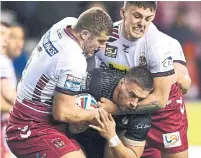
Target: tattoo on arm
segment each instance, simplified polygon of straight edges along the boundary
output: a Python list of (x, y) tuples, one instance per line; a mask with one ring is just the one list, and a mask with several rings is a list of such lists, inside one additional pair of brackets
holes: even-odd
[(159, 107), (161, 107), (159, 103), (157, 102), (152, 102), (149, 104), (143, 104), (137, 105), (136, 109), (132, 110), (128, 112), (124, 112), (120, 114), (140, 114), (151, 113), (155, 112), (160, 109), (162, 109)]

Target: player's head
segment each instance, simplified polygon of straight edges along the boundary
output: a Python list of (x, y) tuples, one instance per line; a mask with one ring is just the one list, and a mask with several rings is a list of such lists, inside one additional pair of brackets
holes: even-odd
[(11, 26), (10, 29), (10, 36), (8, 44), (7, 54), (12, 58), (19, 57), (17, 56), (21, 55), (23, 47), (24, 47), (24, 39), (25, 33), (23, 27), (19, 26)]
[(0, 49), (1, 53), (5, 53), (7, 48), (9, 37), (10, 31), (9, 27), (10, 27), (7, 23), (3, 22), (1, 22), (0, 32), (1, 42), (0, 40), (1, 44), (1, 51)]
[(109, 36), (112, 32), (113, 27), (113, 23), (111, 18), (103, 9), (94, 7), (84, 12), (80, 15), (76, 24), (74, 28), (75, 28), (76, 31), (80, 33), (80, 37), (84, 44), (83, 45), (83, 49), (86, 54), (86, 55), (91, 56), (97, 50), (102, 47), (105, 47), (106, 42), (109, 38)]
[(121, 16), (123, 21), (122, 28), (123, 35), (129, 40), (135, 40), (142, 37), (146, 31), (149, 25), (153, 20), (155, 16), (157, 6), (157, 2), (155, 1), (125, 1), (124, 4), (123, 8), (121, 8), (120, 13)]
[(125, 111), (130, 109), (134, 109), (136, 106), (138, 101), (143, 99), (146, 98), (153, 89), (153, 78), (151, 73), (147, 68), (140, 66), (139, 67), (135, 67), (131, 68), (125, 76), (120, 82), (118, 85), (119, 91), (119, 93), (117, 93), (117, 103), (122, 111)]

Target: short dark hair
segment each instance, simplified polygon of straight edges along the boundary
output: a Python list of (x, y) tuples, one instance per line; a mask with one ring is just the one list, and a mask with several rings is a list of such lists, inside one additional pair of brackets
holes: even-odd
[(99, 35), (102, 31), (106, 31), (107, 35), (110, 35), (112, 33), (113, 27), (113, 22), (111, 18), (103, 9), (95, 7), (92, 8), (87, 10), (81, 14), (78, 18), (77, 25), (76, 23), (75, 29), (80, 32), (80, 31), (85, 30), (87, 30), (97, 35)]
[(142, 88), (146, 90), (149, 90), (153, 88), (154, 82), (153, 77), (151, 73), (148, 69), (148, 68), (142, 66), (138, 66), (136, 67), (132, 67), (126, 74), (124, 78), (124, 79), (128, 81), (128, 82), (135, 83), (141, 87)]
[(2, 25), (9, 28), (10, 26), (11, 25), (3, 21), (1, 21), (1, 25)]
[(124, 6), (125, 10), (129, 5), (134, 5), (140, 8), (144, 7), (143, 8), (145, 9), (150, 8), (152, 12), (152, 9), (155, 10), (157, 9), (157, 2), (155, 1), (126, 1), (124, 2)]

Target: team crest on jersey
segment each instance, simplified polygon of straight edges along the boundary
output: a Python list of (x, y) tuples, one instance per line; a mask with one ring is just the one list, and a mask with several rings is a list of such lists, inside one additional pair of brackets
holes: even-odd
[(71, 91), (80, 91), (82, 79), (75, 77), (71, 75), (67, 75), (67, 76), (64, 86), (65, 89)]
[(141, 55), (140, 54), (139, 61), (139, 65), (142, 66), (147, 66), (147, 61), (145, 56)]
[(105, 52), (105, 56), (111, 57), (112, 58), (116, 58), (117, 54), (117, 52), (118, 48), (114, 46), (108, 45), (106, 45)]

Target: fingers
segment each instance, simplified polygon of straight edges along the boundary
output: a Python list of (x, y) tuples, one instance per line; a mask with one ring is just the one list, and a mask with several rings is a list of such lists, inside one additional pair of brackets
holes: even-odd
[(102, 97), (101, 97), (100, 101), (103, 103), (110, 101), (109, 99)]
[(96, 119), (101, 128), (104, 128), (104, 124), (103, 121), (102, 123), (100, 119)]
[(102, 129), (98, 126), (93, 125), (89, 125), (89, 127), (94, 129), (98, 131), (98, 132), (102, 132)]
[(110, 112), (108, 117), (110, 121), (114, 122), (114, 118), (113, 118), (111, 113)]

